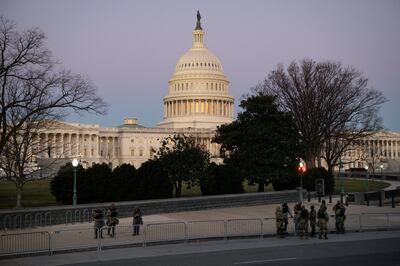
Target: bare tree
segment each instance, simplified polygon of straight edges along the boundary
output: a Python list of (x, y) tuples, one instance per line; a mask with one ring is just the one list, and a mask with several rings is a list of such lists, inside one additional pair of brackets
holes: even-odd
[[(52, 59), (50, 51), (44, 46), (45, 35), (38, 29), (25, 30), (21, 34), (16, 29), (15, 24), (0, 15), (0, 88), (1, 92), (0, 101), (0, 155), (2, 155), (7, 142), (16, 131), (39, 112), (56, 114), (59, 119), (69, 110), (91, 112), (101, 114), (105, 113), (106, 104), (96, 94), (96, 90), (90, 81), (80, 75), (74, 74), (70, 71), (63, 69)], [(11, 121), (13, 118), (11, 114), (15, 108), (26, 110), (16, 123)]]
[(342, 153), (355, 141), (367, 136), (380, 127), (381, 121), (377, 115), (379, 108), (386, 101), (381, 92), (368, 87), (367, 80), (353, 67), (344, 67), (339, 63), (329, 61), (319, 62), (309, 59), (303, 59), (300, 63), (292, 62), (286, 71), (282, 65), (270, 73), (263, 84), (257, 87), (256, 91), (260, 90), (277, 96), (284, 109), (292, 112), (301, 135), (301, 140), (306, 148), (303, 155), (309, 168), (315, 167), (321, 155), (328, 165), (328, 170), (332, 171)]
[(38, 29), (25, 30), (21, 33), (17, 31), (14, 23), (0, 16), (0, 150), (0, 167), (5, 173), (4, 177), (15, 183), (17, 190), (17, 207), (21, 207), (21, 195), (24, 184), (29, 181), (34, 169), (30, 166), (30, 162), (40, 153), (38, 139), (38, 134), (50, 126), (54, 121), (64, 118), (70, 111), (102, 114), (106, 113), (106, 105), (100, 97), (96, 95), (96, 89), (87, 78), (60, 67), (60, 64), (53, 60), (50, 52), (44, 45), (45, 35)]

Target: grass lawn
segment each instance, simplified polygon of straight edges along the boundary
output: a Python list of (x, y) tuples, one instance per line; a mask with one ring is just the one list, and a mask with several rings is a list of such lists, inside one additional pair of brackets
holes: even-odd
[[(29, 182), (24, 186), (23, 195), (23, 207), (31, 207), (55, 205), (57, 204), (54, 198), (50, 192), (49, 186), (50, 182), (49, 180), (40, 180)], [(13, 183), (4, 181), (0, 181), (0, 209), (11, 208), (15, 206), (16, 195), (15, 194), (15, 187)], [(366, 180), (350, 179), (343, 179), (344, 190), (347, 192), (364, 192), (366, 188)], [(201, 192), (199, 187), (192, 187), (189, 189), (183, 186), (182, 193), (182, 197), (188, 197), (201, 196)], [(369, 180), (368, 183), (368, 187), (369, 191), (374, 191), (382, 189), (390, 185), (389, 183)], [(258, 185), (248, 185), (247, 181), (243, 183), (245, 192), (248, 193), (257, 193)], [(340, 180), (336, 179), (335, 182), (335, 193), (340, 193)], [(271, 184), (264, 188), (266, 192), (274, 191)]]
[[(201, 196), (201, 192), (200, 187), (196, 186), (196, 187), (187, 188), (186, 185), (183, 185), (182, 190), (182, 197), (192, 197)], [(248, 185), (248, 183), (246, 180), (243, 184), (244, 189), (245, 193), (256, 193), (258, 189), (258, 185)], [(265, 192), (272, 192), (273, 190), (272, 184), (269, 184), (269, 185), (265, 187)]]
[[(343, 179), (343, 183), (344, 191), (347, 192), (366, 192), (367, 182), (366, 180), (352, 179)], [(368, 180), (368, 191), (377, 191), (389, 186), (390, 186), (390, 184), (385, 182), (380, 181)], [(335, 179), (335, 186), (334, 193), (340, 193), (341, 189), (341, 184), (339, 179)]]
[[(49, 180), (39, 180), (35, 181), (29, 182), (24, 186), (22, 198), (22, 203), (23, 207), (30, 207), (43, 206), (56, 205), (56, 201), (50, 191), (49, 184), (50, 184)], [(16, 191), (15, 186), (12, 182), (0, 181), (0, 208), (12, 208), (15, 206), (16, 198)]]

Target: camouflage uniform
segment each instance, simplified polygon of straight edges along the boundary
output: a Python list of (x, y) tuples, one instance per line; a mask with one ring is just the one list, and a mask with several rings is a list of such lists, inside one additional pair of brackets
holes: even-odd
[(314, 237), (316, 232), (316, 216), (317, 218), (316, 212), (313, 205), (312, 204), (309, 216), (309, 220), (311, 229), (311, 237)]
[(97, 240), (98, 236), (98, 232), (100, 238), (103, 238), (102, 233), (102, 229), (100, 229), (104, 226), (104, 222), (103, 218), (104, 218), (102, 210), (98, 209), (96, 209), (94, 213), (93, 219), (94, 221), (94, 236)]
[(286, 234), (287, 234), (288, 219), (289, 215), (293, 218), (293, 216), (290, 209), (287, 204), (288, 203), (284, 203), (285, 204), (282, 204), (283, 221), (283, 233)]
[[(109, 209), (108, 208), (107, 215), (107, 220), (106, 225), (108, 226), (107, 230), (107, 234), (114, 238), (115, 235), (115, 227), (119, 222), (118, 218), (116, 217), (118, 213), (116, 210), (115, 206), (113, 203)], [(111, 232), (111, 236), (110, 234)]]
[(299, 226), (300, 214), (301, 206), (301, 202), (297, 203), (294, 207), (294, 217), (295, 231), (295, 235), (299, 235)]
[(345, 212), (345, 208), (342, 203), (341, 204), (339, 200), (338, 202), (333, 208), (333, 210), (335, 214), (335, 222), (336, 232), (337, 234), (341, 233), (343, 234), (345, 230), (344, 229)]
[(139, 235), (140, 229), (140, 225), (143, 224), (142, 216), (141, 211), (138, 207), (136, 207), (133, 214), (133, 235)]
[(298, 213), (300, 214), (299, 221), (299, 236), (302, 238), (308, 238), (308, 229), (309, 213), (305, 206), (302, 206), (301, 209), (302, 210)]
[(327, 224), (329, 220), (329, 217), (326, 211), (326, 208), (320, 208), (317, 215), (318, 221), (319, 233), (319, 237), (321, 240), (323, 236), (326, 240), (327, 238)]
[(282, 209), (279, 205), (278, 207), (277, 205), (275, 214), (276, 220), (277, 236), (280, 237), (284, 237), (283, 230), (284, 230), (284, 226), (283, 217)]

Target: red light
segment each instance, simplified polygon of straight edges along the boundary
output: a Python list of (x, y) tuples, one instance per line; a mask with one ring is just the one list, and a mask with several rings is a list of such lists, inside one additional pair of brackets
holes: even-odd
[(300, 162), (299, 165), (298, 170), (300, 173), (304, 173), (306, 171), (306, 167), (304, 163), (302, 162)]

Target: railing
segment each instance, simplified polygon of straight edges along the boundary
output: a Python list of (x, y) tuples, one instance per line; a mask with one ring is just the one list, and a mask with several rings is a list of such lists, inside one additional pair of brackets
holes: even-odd
[(0, 251), (0, 255), (5, 255), (31, 253), (44, 252), (51, 252), (51, 246), (50, 233), (46, 231), (41, 231), (39, 232), (20, 233), (1, 235), (0, 238), (0, 244), (1, 242)]
[[(178, 222), (153, 223), (140, 226), (138, 235), (134, 235), (133, 226), (117, 225), (115, 228), (114, 236), (108, 234), (108, 230), (112, 233), (112, 228), (106, 226), (99, 229), (92, 227), (78, 228), (52, 231), (26, 232), (10, 234), (4, 234), (0, 236), (0, 257), (28, 253), (49, 252), (49, 253), (79, 250), (99, 250), (122, 246), (144, 246), (164, 243), (187, 242), (202, 239), (202, 240), (225, 239), (252, 237), (262, 238), (276, 234), (276, 222), (274, 217), (262, 219), (258, 218), (246, 219), (212, 220), (200, 221)], [(345, 224), (346, 231), (385, 230), (400, 229), (400, 213), (365, 213), (361, 214), (350, 214), (346, 215)], [(330, 217), (328, 227), (331, 231), (335, 229), (335, 217)], [(293, 221), (291, 218), (288, 225), (288, 230), (289, 234), (294, 234), (294, 228)]]
[(220, 238), (225, 239), (227, 234), (226, 229), (226, 221), (222, 220), (207, 220), (205, 221), (191, 221), (186, 224), (187, 228), (187, 239), (190, 240), (194, 240), (212, 238), (216, 239)]

